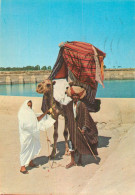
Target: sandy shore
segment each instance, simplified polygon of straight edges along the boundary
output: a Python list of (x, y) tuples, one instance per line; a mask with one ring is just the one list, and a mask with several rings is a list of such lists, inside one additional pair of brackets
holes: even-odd
[[(29, 169), (29, 175), (24, 175), (19, 172), (20, 167), (19, 156), (20, 148), (18, 126), (17, 113), (21, 104), (23, 103), (25, 99), (32, 99), (34, 111), (38, 113), (41, 112), (40, 108), (41, 106), (42, 98), (14, 97), (0, 96), (0, 172), (0, 194), (78, 194), (111, 195), (134, 195), (135, 193), (135, 148), (135, 99), (108, 99), (106, 98), (102, 99), (101, 110), (97, 113), (91, 114), (96, 123), (99, 131), (99, 140), (98, 153), (99, 151), (98, 161), (96, 162), (93, 157), (87, 156), (83, 156), (83, 166), (76, 166), (70, 169), (65, 169), (65, 165), (70, 161), (70, 156), (64, 156), (64, 137), (63, 137), (64, 121), (62, 117), (59, 118), (59, 135), (57, 147), (57, 154), (54, 162), (48, 160), (48, 156), (52, 150), (52, 146), (47, 144), (45, 131), (40, 133), (41, 139), (41, 151), (39, 155), (35, 160), (35, 163), (39, 164), (40, 168)], [(47, 130), (47, 134), (53, 144), (53, 127)], [(53, 162), (53, 169), (51, 167)]]

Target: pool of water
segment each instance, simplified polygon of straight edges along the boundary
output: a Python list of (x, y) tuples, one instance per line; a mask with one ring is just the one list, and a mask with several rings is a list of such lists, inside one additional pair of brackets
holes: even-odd
[(135, 98), (135, 80), (106, 80), (105, 82), (104, 80), (105, 88), (104, 88), (100, 85), (98, 85), (98, 88), (96, 96), (98, 97), (113, 98)]
[[(112, 80), (108, 81), (104, 81), (105, 87), (104, 89), (99, 83), (97, 93), (96, 97), (111, 98), (135, 98), (135, 80)], [(41, 97), (44, 95), (36, 93), (36, 88), (37, 84), (15, 84), (13, 85), (0, 85), (0, 95), (15, 96), (24, 96), (37, 97)]]

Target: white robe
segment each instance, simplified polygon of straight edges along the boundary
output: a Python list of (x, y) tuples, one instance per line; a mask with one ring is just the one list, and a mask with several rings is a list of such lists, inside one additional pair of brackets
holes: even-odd
[(34, 112), (27, 104), (30, 100), (26, 100), (21, 107), (18, 113), (19, 127), (20, 139), (21, 149), (20, 156), (20, 160), (21, 166), (25, 166), (29, 164), (29, 163), (35, 156), (39, 154), (41, 148), (40, 143), (40, 136), (37, 117), (36, 116)]
[(53, 94), (56, 101), (60, 102), (59, 103), (63, 105), (66, 105), (71, 101), (73, 100), (71, 98), (66, 95), (68, 94), (65, 94), (66, 88), (70, 86), (69, 85), (67, 81), (65, 80), (67, 79), (57, 79), (52, 81), (56, 81), (56, 83), (53, 87), (54, 94)]

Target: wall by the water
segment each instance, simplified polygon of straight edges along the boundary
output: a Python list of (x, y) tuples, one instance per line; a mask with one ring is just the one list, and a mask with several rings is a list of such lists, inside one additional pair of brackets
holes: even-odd
[[(0, 84), (14, 84), (21, 83), (19, 84), (26, 83), (36, 83), (40, 82), (45, 79), (50, 75), (50, 71), (0, 71)], [(135, 69), (105, 69), (104, 74), (104, 79), (107, 80), (129, 80), (135, 79)]]
[(37, 83), (43, 81), (45, 79), (47, 79), (50, 74), (50, 71), (0, 71), (0, 84), (14, 84), (31, 83)]
[(106, 80), (131, 80), (135, 79), (135, 68), (131, 69), (131, 68), (127, 69), (105, 69), (104, 74), (105, 81)]

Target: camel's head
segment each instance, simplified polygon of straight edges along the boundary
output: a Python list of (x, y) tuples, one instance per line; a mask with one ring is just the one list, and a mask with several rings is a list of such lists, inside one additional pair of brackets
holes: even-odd
[(45, 80), (38, 84), (37, 89), (36, 87), (36, 92), (42, 94), (50, 94), (52, 90), (53, 85), (57, 82), (53, 81), (52, 81), (48, 79)]

